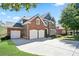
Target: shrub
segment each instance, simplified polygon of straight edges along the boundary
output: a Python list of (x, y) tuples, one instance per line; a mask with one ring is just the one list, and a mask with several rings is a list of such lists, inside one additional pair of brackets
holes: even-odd
[(57, 37), (55, 36), (57, 35), (52, 35), (51, 37), (52, 39)]
[(2, 37), (1, 40), (2, 41), (11, 39), (10, 38), (10, 36), (4, 36), (6, 37)]
[(79, 40), (79, 35), (75, 35), (74, 38), (75, 40)]
[(56, 37), (62, 37), (62, 35), (56, 35)]

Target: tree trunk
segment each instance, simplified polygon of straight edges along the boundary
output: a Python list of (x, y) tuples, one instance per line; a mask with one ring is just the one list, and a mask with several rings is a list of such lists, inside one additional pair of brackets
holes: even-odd
[(78, 35), (78, 30), (76, 30), (76, 35)]
[(67, 29), (65, 30), (66, 32), (66, 36), (67, 34)]
[(77, 35), (77, 30), (75, 30), (75, 35)]
[(75, 37), (75, 30), (73, 30), (73, 34)]
[(69, 34), (68, 33), (67, 31), (68, 31), (66, 27), (65, 28), (65, 35)]

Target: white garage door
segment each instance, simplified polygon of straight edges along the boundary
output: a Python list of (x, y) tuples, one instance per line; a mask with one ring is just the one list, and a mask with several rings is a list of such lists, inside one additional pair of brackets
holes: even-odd
[(20, 31), (16, 31), (15, 30), (11, 31), (11, 38), (20, 38)]
[(44, 30), (39, 30), (39, 38), (44, 38)]
[(36, 39), (37, 37), (37, 30), (30, 30), (30, 39)]

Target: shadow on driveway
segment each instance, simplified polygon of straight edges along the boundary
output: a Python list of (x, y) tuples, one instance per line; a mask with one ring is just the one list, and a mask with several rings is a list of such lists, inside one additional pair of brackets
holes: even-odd
[(43, 38), (39, 39), (33, 39), (29, 40), (23, 39), (11, 39), (16, 45), (17, 46), (18, 46), (31, 43), (38, 42), (43, 42), (47, 40), (51, 40), (51, 38)]
[(79, 41), (75, 41), (67, 40), (62, 40), (60, 41), (66, 44), (69, 44), (75, 47), (77, 48), (75, 49), (79, 49)]

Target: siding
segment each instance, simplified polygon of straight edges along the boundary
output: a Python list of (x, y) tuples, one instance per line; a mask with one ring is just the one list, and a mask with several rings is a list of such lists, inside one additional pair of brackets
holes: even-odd
[(55, 24), (54, 24), (51, 22), (49, 22), (48, 27), (48, 32), (49, 36), (53, 35), (57, 35), (56, 34)]

